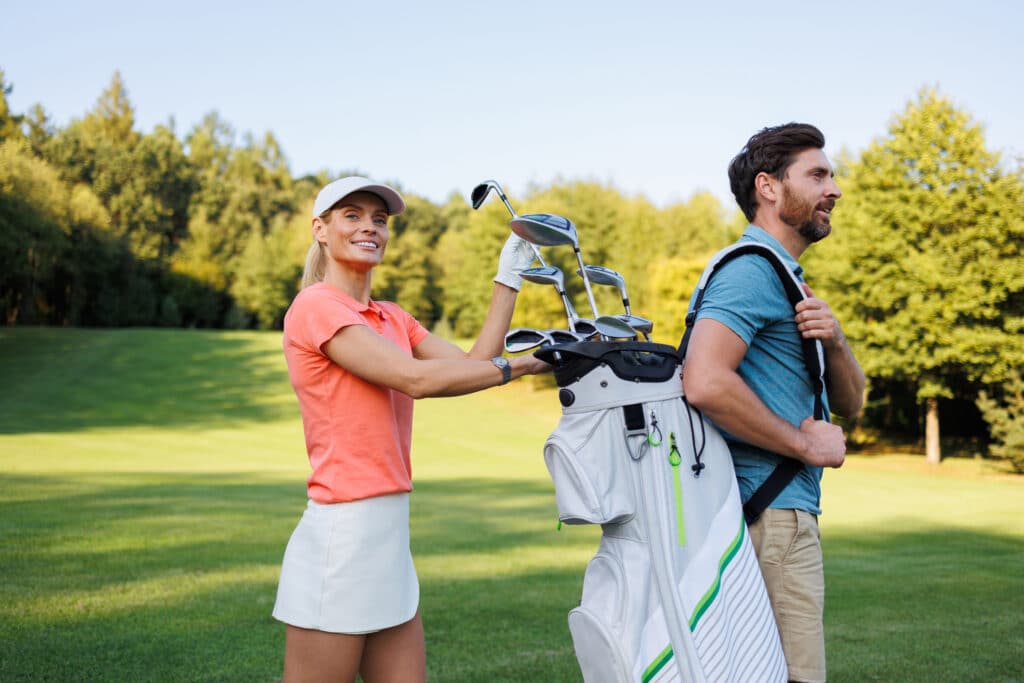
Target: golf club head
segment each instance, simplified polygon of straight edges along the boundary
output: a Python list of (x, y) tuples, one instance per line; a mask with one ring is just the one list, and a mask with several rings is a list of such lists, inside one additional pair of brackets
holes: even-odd
[(531, 328), (516, 328), (509, 331), (505, 336), (504, 342), (505, 350), (511, 353), (516, 353), (526, 351), (539, 346), (552, 344), (554, 340), (545, 332)]
[(575, 332), (575, 333), (583, 338), (583, 340), (588, 340), (598, 335), (598, 330), (593, 321), (588, 319), (580, 318), (575, 318), (572, 322)]
[(571, 245), (578, 249), (578, 238), (575, 226), (569, 219), (553, 214), (529, 214), (513, 218), (510, 223), (513, 232), (534, 245), (545, 246)]
[(650, 320), (642, 317), (629, 314), (622, 314), (615, 316), (615, 317), (621, 320), (635, 330), (644, 333), (650, 333), (653, 329), (653, 322)]
[[(584, 267), (592, 283), (614, 286), (621, 290), (625, 289), (625, 281), (623, 276), (615, 270), (602, 266), (589, 264)], [(577, 273), (582, 276), (582, 272)]]
[(555, 344), (556, 344), (586, 341), (587, 337), (586, 337), (579, 333), (568, 330), (558, 329), (550, 329), (545, 331)]
[(561, 270), (554, 266), (542, 266), (525, 269), (519, 273), (520, 277), (527, 281), (539, 284), (554, 284), (560, 292), (564, 290), (564, 276)]
[(503, 190), (498, 182), (494, 180), (486, 180), (475, 187), (471, 193), (471, 203), (475, 211), (480, 208), (492, 190), (496, 192), (508, 211), (511, 217), (514, 218), (518, 215), (509, 202)]
[(486, 181), (478, 185), (471, 191), (471, 201), (473, 209), (475, 210), (479, 209), (489, 194), (493, 186), (493, 181)]
[(600, 316), (593, 322), (599, 334), (605, 337), (612, 338), (633, 338), (637, 336), (637, 331), (624, 321), (614, 316)]

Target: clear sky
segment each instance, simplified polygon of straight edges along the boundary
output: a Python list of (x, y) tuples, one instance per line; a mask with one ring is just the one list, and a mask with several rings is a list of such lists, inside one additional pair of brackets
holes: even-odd
[(353, 168), (439, 202), (455, 191), (465, 196), (481, 179), (497, 178), (513, 199), (531, 184), (581, 178), (609, 182), (629, 194), (643, 194), (661, 206), (704, 188), (731, 204), (725, 168), (750, 134), (763, 126), (794, 120), (816, 123), (827, 134), (827, 153), (862, 150), (924, 86), (935, 86), (985, 127), (988, 147), (1015, 159), (1024, 155), (1024, 4), (1010, 0), (813, 2), (558, 1), (315, 2), (296, 0), (225, 3), (216, 0), (49, 2), (8, 2), (0, 11), (0, 66), (14, 87), (9, 104), (19, 113), (40, 102), (59, 126), (85, 114), (119, 69), (143, 132), (172, 119), (180, 138), (212, 110), (241, 134), (272, 132), (280, 142), (294, 175)]

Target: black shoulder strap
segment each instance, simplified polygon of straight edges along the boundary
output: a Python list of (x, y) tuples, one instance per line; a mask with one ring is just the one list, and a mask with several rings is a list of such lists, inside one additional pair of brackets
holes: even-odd
[[(686, 328), (679, 347), (679, 356), (684, 359), (686, 354), (692, 329), (710, 279), (724, 264), (744, 254), (754, 254), (762, 256), (772, 265), (790, 301), (794, 306), (805, 297), (798, 278), (786, 265), (779, 254), (773, 248), (754, 242), (740, 242), (725, 248), (712, 257), (699, 280), (693, 305), (686, 315)], [(744, 515), (748, 524), (752, 524), (799, 472), (803, 465), (799, 461), (785, 457), (744, 505)], [(814, 419), (825, 420), (829, 419), (824, 410), (825, 372), (824, 350), (819, 340), (802, 339), (803, 355), (814, 395)]]

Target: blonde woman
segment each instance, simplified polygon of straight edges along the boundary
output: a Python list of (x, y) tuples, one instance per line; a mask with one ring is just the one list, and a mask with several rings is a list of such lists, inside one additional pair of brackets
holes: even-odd
[(396, 304), (371, 299), (371, 272), (383, 259), (388, 240), (388, 218), (405, 210), (404, 200), (396, 190), (362, 177), (346, 177), (325, 185), (315, 200), (312, 222), (313, 238), (301, 289), (285, 316), (283, 344), (291, 381), (300, 406), (311, 473), (307, 481), (308, 505), (286, 548), (273, 616), (287, 625), (283, 681), (354, 681), (358, 672), (366, 683), (381, 681), (422, 682), (426, 676), (424, 636), (418, 605), (419, 587), (409, 547), (409, 493), (412, 489), (410, 456), (413, 398), (466, 394), (506, 383), (511, 379), (548, 370), (549, 366), (531, 355), (508, 359), (500, 357), (521, 281), (517, 273), (531, 264), (534, 255), (528, 243), (511, 234), (502, 250), (488, 314), (476, 342), (468, 353), (432, 334)]

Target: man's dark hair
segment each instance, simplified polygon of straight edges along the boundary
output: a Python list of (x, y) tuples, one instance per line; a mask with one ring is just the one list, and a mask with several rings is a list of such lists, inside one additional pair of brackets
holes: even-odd
[(732, 193), (748, 221), (753, 221), (757, 210), (757, 202), (754, 183), (756, 176), (762, 172), (768, 173), (779, 180), (783, 180), (797, 153), (810, 148), (823, 149), (825, 142), (824, 135), (814, 125), (799, 123), (788, 123), (782, 125), (764, 128), (749, 139), (744, 147), (730, 162), (728, 172)]

